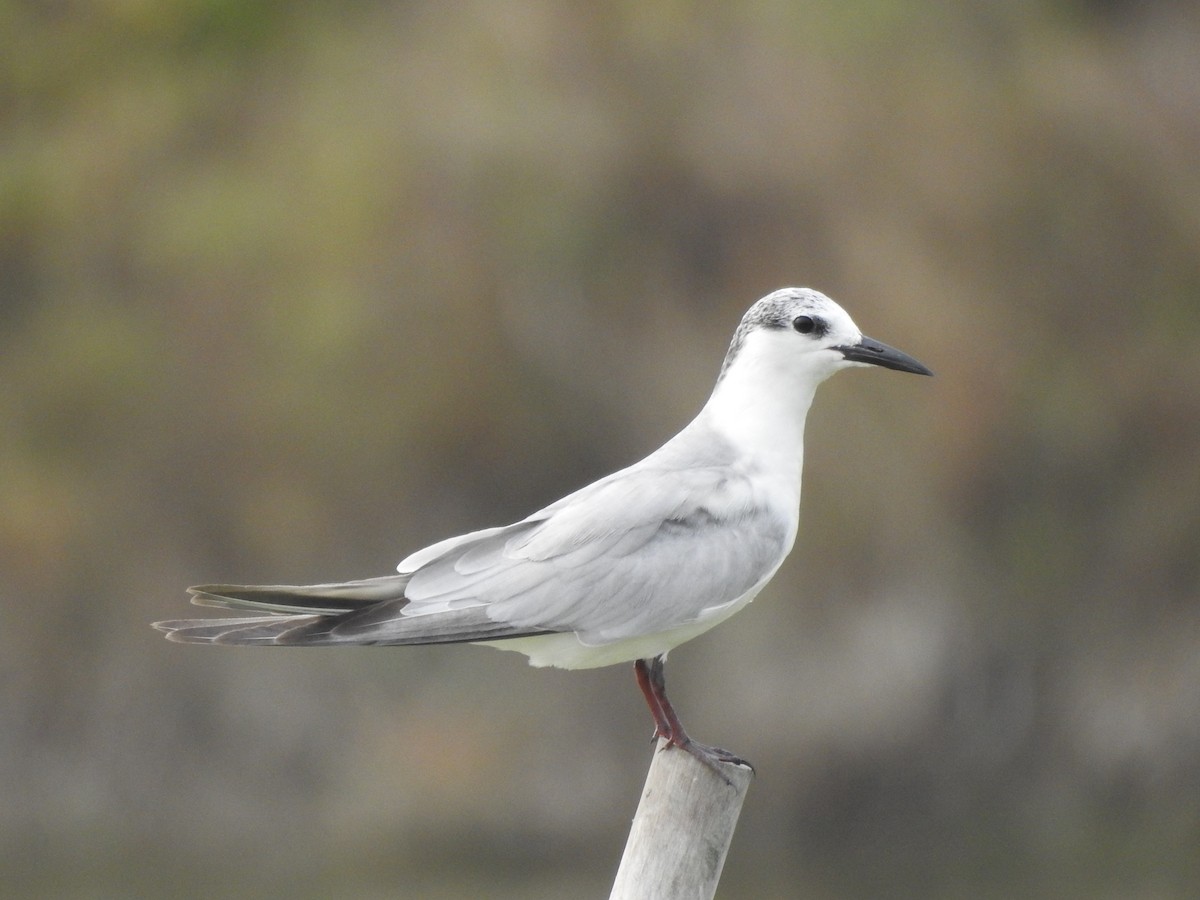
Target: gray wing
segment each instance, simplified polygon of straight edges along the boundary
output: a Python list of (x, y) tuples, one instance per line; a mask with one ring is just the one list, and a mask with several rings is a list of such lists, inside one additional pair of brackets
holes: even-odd
[(439, 617), (481, 609), (491, 621), (511, 627), (513, 635), (550, 632), (575, 632), (585, 644), (602, 644), (694, 622), (734, 601), (772, 574), (788, 550), (789, 524), (756, 497), (751, 480), (723, 466), (691, 469), (659, 468), (642, 465), (611, 476), (510, 527), (477, 533), (474, 539), (457, 541), (431, 559), (425, 550), (400, 565), (408, 580), (402, 599), (382, 603), (346, 618), (336, 633), (364, 635), (387, 628), (398, 618)]
[(186, 620), (158, 623), (172, 640), (188, 642), (302, 644), (395, 644), (490, 640), (557, 632), (575, 632), (586, 645), (603, 644), (695, 622), (731, 603), (770, 576), (786, 554), (791, 535), (788, 522), (757, 495), (750, 479), (726, 464), (688, 468), (652, 465), (650, 459), (589, 486), (513, 525), (476, 532), (432, 545), (401, 562), (399, 575), (342, 584), (295, 587), (204, 586), (193, 590), (197, 603), (291, 614), (222, 620)]

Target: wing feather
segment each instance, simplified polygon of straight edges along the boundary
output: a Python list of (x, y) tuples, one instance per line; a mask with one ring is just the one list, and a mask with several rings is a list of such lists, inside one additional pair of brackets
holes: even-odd
[(689, 623), (740, 598), (775, 571), (791, 540), (787, 522), (756, 497), (750, 479), (734, 475), (728, 467), (626, 470), (554, 505), (534, 518), (486, 536), (478, 543), (461, 545), (414, 571), (404, 593), (409, 602), (398, 614), (412, 616), (474, 606), (484, 607), (491, 618), (521, 628), (576, 632), (584, 642), (608, 642)]
[(398, 575), (341, 584), (302, 586), (202, 586), (192, 589), (198, 604), (290, 614), (241, 619), (175, 621), (161, 624), (173, 640), (224, 643), (320, 644), (491, 641), (551, 633), (574, 633), (583, 644), (593, 646), (690, 626), (715, 615), (751, 595), (775, 573), (795, 535), (795, 519), (774, 498), (762, 496), (763, 482), (740, 468), (726, 443), (705, 437), (705, 458), (695, 459), (695, 439), (687, 446), (692, 458), (681, 460), (674, 441), (639, 463), (584, 488), (512, 525), (486, 529), (441, 541), (413, 554), (400, 563)]

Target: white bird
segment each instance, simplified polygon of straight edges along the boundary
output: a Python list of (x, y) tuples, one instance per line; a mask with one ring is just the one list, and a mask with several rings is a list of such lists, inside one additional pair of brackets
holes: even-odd
[(398, 565), (398, 574), (351, 582), (301, 586), (204, 585), (190, 588), (193, 604), (267, 613), (248, 617), (156, 622), (169, 640), (185, 643), (304, 646), (475, 643), (526, 653), (532, 666), (586, 668), (631, 662), (665, 747), (680, 747), (715, 769), (717, 762), (743, 762), (731, 753), (689, 739), (665, 694), (663, 664), (669, 650), (711, 629), (749, 603), (775, 574), (793, 545), (798, 530), (805, 419), (818, 385), (839, 369), (866, 364), (931, 376), (930, 370), (905, 353), (864, 336), (846, 312), (827, 296), (808, 288), (783, 288), (761, 299), (748, 309), (735, 333), (710, 398), (690, 425), (646, 458), (577, 491), (515, 523), (449, 538), (411, 554)]

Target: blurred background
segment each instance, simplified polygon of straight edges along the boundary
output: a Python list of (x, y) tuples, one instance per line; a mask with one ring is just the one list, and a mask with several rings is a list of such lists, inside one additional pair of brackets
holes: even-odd
[(627, 666), (576, 673), (529, 669), (522, 657), (473, 647), (274, 651), (172, 646), (147, 623), (188, 614), (183, 588), (204, 581), (301, 583), (384, 575), (409, 551), (460, 531), (509, 522), (659, 446), (704, 403), (739, 315), (758, 297), (785, 284), (813, 285), (843, 302), (865, 331), (927, 362), (935, 380), (857, 370), (823, 387), (811, 416), (798, 548), (770, 587), (742, 615), (671, 655), (671, 694), (695, 737), (735, 749), (759, 767), (721, 885), (726, 898), (1185, 898), (1200, 891), (1200, 5), (1183, 2), (580, 3), (540, 0), (500, 3), (60, 2), (0, 3), (0, 886), (5, 897), (606, 897), (650, 757), (650, 720)]

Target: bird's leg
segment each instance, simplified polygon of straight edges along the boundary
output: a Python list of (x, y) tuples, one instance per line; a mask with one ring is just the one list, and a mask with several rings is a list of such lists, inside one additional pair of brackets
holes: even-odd
[(665, 693), (664, 656), (659, 656), (649, 660), (642, 659), (635, 662), (635, 671), (638, 683), (645, 697), (655, 722), (655, 738), (663, 738), (666, 742), (664, 749), (674, 746), (686, 751), (728, 781), (720, 770), (719, 763), (727, 763), (746, 766), (753, 769), (746, 761), (726, 750), (701, 744), (689, 738)]
[(673, 728), (664, 711), (653, 683), (651, 672), (651, 666), (646, 659), (635, 660), (635, 673), (638, 685), (644, 696), (655, 723), (655, 730), (651, 740), (663, 738), (669, 742), (673, 740)]

